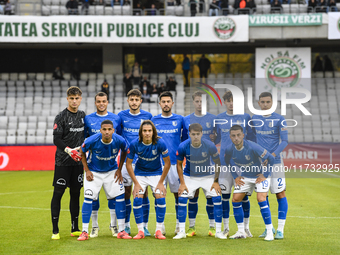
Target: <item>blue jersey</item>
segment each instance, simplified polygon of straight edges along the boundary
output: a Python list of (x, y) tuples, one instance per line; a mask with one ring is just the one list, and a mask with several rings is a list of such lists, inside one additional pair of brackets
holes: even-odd
[(176, 153), (176, 152), (181, 141), (181, 133), (183, 126), (183, 118), (181, 115), (173, 114), (172, 115), (168, 117), (162, 116), (162, 114), (153, 117), (151, 120), (154, 124), (157, 130), (158, 136), (159, 136), (163, 139), (166, 144), (169, 151), (170, 160), (172, 165), (177, 164)]
[(130, 143), (127, 157), (130, 159), (134, 159), (136, 155), (138, 160), (136, 160), (134, 172), (136, 176), (149, 176), (162, 175), (162, 166), (161, 157), (166, 158), (165, 157), (169, 156), (167, 147), (164, 142), (160, 137), (156, 144), (152, 144), (146, 145), (143, 142), (139, 142), (139, 139), (136, 139)]
[(285, 118), (281, 115), (274, 112), (269, 116), (254, 115), (252, 118), (252, 126), (255, 131), (257, 142), (259, 145), (266, 149), (271, 153), (275, 153), (276, 157), (275, 158), (275, 164), (278, 164), (282, 162), (281, 155), (282, 150), (288, 145), (288, 131), (285, 125)]
[(98, 133), (91, 136), (85, 141), (81, 147), (82, 151), (85, 153), (90, 150), (87, 160), (88, 166), (91, 171), (98, 172), (106, 172), (118, 169), (117, 166), (116, 160), (119, 150), (122, 150), (123, 152), (127, 151), (127, 145), (124, 139), (120, 136), (114, 133), (112, 136), (111, 142), (106, 144), (102, 140), (102, 133)]
[[(257, 178), (257, 175), (261, 173), (266, 177), (268, 177), (270, 173), (271, 168), (274, 163), (274, 158), (267, 150), (263, 148), (259, 145), (253, 142), (243, 139), (243, 146), (240, 150), (236, 149), (235, 145), (233, 143), (228, 146), (225, 151), (224, 159), (227, 166), (237, 166), (241, 171), (241, 176), (252, 178)], [(262, 162), (266, 160), (268, 159), (267, 169), (263, 172)], [(238, 175), (234, 167), (231, 172), (234, 179), (239, 176)]]
[(191, 144), (191, 139), (187, 139), (187, 140), (181, 143), (176, 154), (177, 154), (177, 160), (182, 161), (186, 158), (186, 165), (183, 174), (187, 176), (195, 176), (200, 177), (209, 175), (214, 174), (214, 171), (211, 171), (211, 157), (214, 161), (219, 158), (219, 155), (216, 147), (214, 143), (208, 140), (204, 139), (201, 140), (201, 146), (197, 148)]
[(193, 113), (183, 118), (185, 119), (184, 120), (183, 139), (184, 140), (185, 140), (189, 138), (189, 128), (190, 124), (197, 123), (198, 123), (202, 126), (203, 130), (203, 137), (201, 137), (210, 141), (210, 137), (209, 136), (214, 133), (214, 120), (216, 116), (210, 113), (205, 114), (207, 115), (202, 116), (198, 116)]
[(128, 144), (129, 145), (134, 140), (138, 138), (139, 130), (141, 123), (145, 120), (151, 120), (152, 116), (152, 114), (143, 110), (142, 110), (137, 114), (131, 114), (129, 109), (117, 113), (119, 114), (117, 115), (121, 118), (122, 130), (122, 135)]
[(121, 120), (119, 116), (108, 111), (106, 115), (100, 115), (96, 113), (98, 112), (94, 112), (94, 113), (87, 115), (84, 120), (85, 126), (85, 133), (84, 131), (85, 138), (93, 135), (100, 132), (101, 125), (102, 121), (106, 120), (110, 120), (113, 122), (113, 126), (117, 134), (121, 134)]
[(229, 131), (232, 125), (239, 125), (244, 128), (243, 129), (246, 139), (256, 142), (256, 138), (251, 127), (247, 124), (251, 119), (250, 115), (246, 113), (242, 115), (230, 115), (225, 112), (223, 113), (219, 114), (216, 117), (215, 123), (216, 131), (217, 134), (216, 143), (221, 142), (220, 153), (221, 157), (220, 155), (221, 164), (223, 165), (224, 160), (224, 156), (226, 148), (232, 143)]

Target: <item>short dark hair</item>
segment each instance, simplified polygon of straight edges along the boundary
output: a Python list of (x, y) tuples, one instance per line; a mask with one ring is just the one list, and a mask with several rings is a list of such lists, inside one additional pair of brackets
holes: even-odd
[(82, 92), (79, 87), (75, 86), (72, 86), (68, 88), (67, 92), (67, 96), (76, 95), (77, 95), (81, 96), (82, 94)]
[(223, 96), (224, 102), (225, 100), (229, 101), (233, 100), (233, 96), (231, 92), (232, 91), (226, 91)]
[(134, 89), (130, 90), (127, 94), (127, 97), (134, 96), (140, 97), (141, 99), (142, 95), (142, 94), (140, 90), (136, 89)]
[(101, 127), (106, 124), (108, 124), (112, 125), (113, 128), (113, 122), (110, 120), (105, 120), (101, 122)]
[(259, 96), (259, 100), (263, 97), (270, 97), (272, 100), (272, 94), (269, 92), (262, 92)]
[(194, 124), (190, 124), (189, 128), (189, 132), (194, 131), (202, 132), (203, 130), (202, 126), (198, 123), (192, 123)]
[(98, 96), (101, 97), (106, 96), (108, 102), (109, 100), (108, 95), (104, 92), (100, 92), (96, 94), (95, 97), (95, 102), (96, 100), (97, 95)]
[(241, 130), (243, 134), (243, 128), (239, 125), (234, 125), (230, 128), (229, 132), (234, 131)]
[(195, 97), (202, 97), (202, 94), (205, 94), (203, 92), (198, 90), (199, 91), (195, 91), (192, 96), (192, 99), (195, 100)]
[(162, 97), (170, 97), (173, 102), (173, 97), (172, 93), (168, 91), (165, 91), (161, 93), (159, 97), (159, 99), (160, 101)]
[(141, 123), (139, 131), (139, 142), (142, 142), (143, 141), (143, 137), (142, 132), (144, 124), (145, 125), (151, 125), (152, 127), (153, 134), (152, 137), (152, 143), (155, 144), (156, 144), (159, 138), (160, 138), (157, 133), (157, 131), (152, 121), (150, 120), (145, 120)]

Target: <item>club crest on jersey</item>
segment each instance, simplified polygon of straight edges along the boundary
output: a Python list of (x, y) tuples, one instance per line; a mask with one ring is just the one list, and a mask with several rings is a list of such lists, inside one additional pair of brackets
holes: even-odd
[(141, 124), (142, 124), (144, 120), (142, 118), (141, 120)]
[(250, 155), (245, 155), (246, 160), (250, 160)]
[(207, 157), (207, 152), (202, 152), (202, 157)]
[(206, 126), (207, 128), (211, 128), (211, 123), (210, 122), (206, 122)]
[(114, 154), (118, 152), (118, 150), (117, 149), (113, 149), (113, 152)]
[(175, 126), (177, 126), (177, 121), (172, 121), (172, 125)]
[(155, 149), (156, 150), (152, 150), (152, 154), (155, 155), (157, 155), (157, 150)]

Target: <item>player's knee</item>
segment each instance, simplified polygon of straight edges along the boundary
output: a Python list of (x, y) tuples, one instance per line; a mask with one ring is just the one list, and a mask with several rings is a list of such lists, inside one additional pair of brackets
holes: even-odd
[(266, 201), (266, 196), (264, 195), (259, 195), (259, 194), (258, 192), (257, 200), (259, 203), (265, 201)]
[(285, 192), (286, 191), (282, 191), (282, 192), (276, 194), (277, 199), (281, 199), (285, 197), (286, 197)]
[(66, 188), (56, 187), (54, 187), (54, 193), (59, 194), (63, 194), (64, 193)]

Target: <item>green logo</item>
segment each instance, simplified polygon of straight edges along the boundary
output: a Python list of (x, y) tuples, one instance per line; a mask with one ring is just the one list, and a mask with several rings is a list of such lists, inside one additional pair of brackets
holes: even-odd
[(235, 33), (236, 29), (236, 24), (233, 19), (232, 19), (228, 17), (221, 17), (223, 18), (218, 18), (215, 22), (213, 27), (214, 29), (214, 31), (217, 37), (221, 39), (228, 39), (232, 37)]
[(292, 59), (288, 57), (279, 57), (277, 58), (272, 60), (268, 65), (266, 71), (266, 78), (269, 83), (274, 87), (293, 87), (297, 84), (301, 77), (301, 70), (299, 65)]

